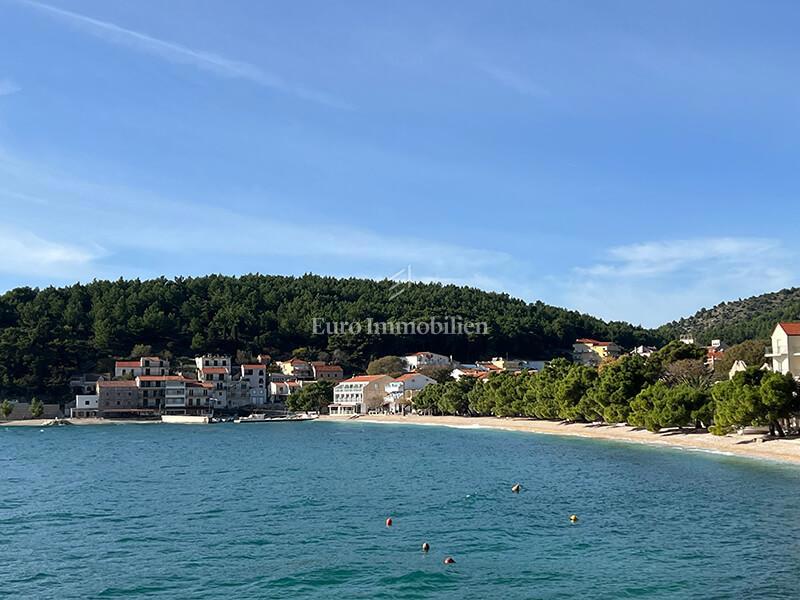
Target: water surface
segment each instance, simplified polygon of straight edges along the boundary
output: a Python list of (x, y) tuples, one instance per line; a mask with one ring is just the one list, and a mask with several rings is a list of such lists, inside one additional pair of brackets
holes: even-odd
[[(501, 431), (354, 423), (305, 423), (201, 426), (141, 425), (48, 428), (0, 428), (0, 597), (17, 598), (614, 598), (795, 598), (800, 564), (800, 469), (767, 462), (619, 443)], [(509, 491), (516, 480), (525, 486), (518, 496)], [(423, 540), (432, 546), (428, 556), (419, 551)], [(456, 558), (456, 565), (441, 564), (447, 554)], [(581, 518), (575, 526), (567, 520), (573, 512)]]

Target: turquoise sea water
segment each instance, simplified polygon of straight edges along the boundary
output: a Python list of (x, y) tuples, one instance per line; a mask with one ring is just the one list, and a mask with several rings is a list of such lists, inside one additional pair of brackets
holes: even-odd
[[(646, 598), (797, 598), (800, 560), (800, 469), (766, 462), (627, 444), (497, 431), (412, 426), (314, 422), (259, 425), (131, 425), (49, 428), (0, 428), (0, 597), (15, 598)], [(516, 480), (525, 487), (519, 496), (509, 491)], [(419, 550), (425, 540), (432, 546), (427, 556)], [(456, 565), (443, 565), (445, 555), (454, 556)], [(574, 512), (581, 518), (574, 526), (567, 518)]]

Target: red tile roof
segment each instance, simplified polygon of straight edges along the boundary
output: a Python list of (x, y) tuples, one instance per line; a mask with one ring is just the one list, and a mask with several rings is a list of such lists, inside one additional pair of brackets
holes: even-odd
[(144, 381), (184, 381), (184, 378), (182, 376), (172, 375), (140, 375), (137, 379)]
[(339, 372), (343, 370), (341, 366), (337, 365), (331, 365), (322, 364), (318, 365), (314, 365), (314, 371), (331, 372)]
[(133, 380), (105, 380), (97, 382), (98, 387), (113, 387), (117, 388), (124, 387), (136, 387), (136, 382)]
[(205, 374), (223, 374), (228, 373), (228, 369), (225, 367), (204, 367), (201, 371)]
[(266, 369), (265, 365), (256, 363), (254, 364), (248, 364), (242, 365), (243, 368), (250, 369)]
[(422, 377), (426, 376), (420, 373), (407, 373), (400, 376), (395, 379), (397, 381), (405, 381), (413, 378), (419, 376), (424, 376)]
[(787, 335), (792, 336), (800, 336), (800, 322), (783, 322), (778, 324), (784, 331)]
[(141, 363), (138, 361), (115, 361), (115, 368), (125, 368), (140, 367)]
[(351, 383), (366, 382), (366, 383), (374, 381), (380, 379), (384, 377), (388, 377), (388, 375), (362, 375), (358, 376), (352, 377), (340, 383)]

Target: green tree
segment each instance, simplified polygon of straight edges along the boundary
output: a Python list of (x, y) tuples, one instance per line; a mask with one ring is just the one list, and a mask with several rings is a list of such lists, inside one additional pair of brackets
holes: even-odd
[(406, 364), (403, 358), (389, 355), (376, 359), (370, 362), (367, 369), (367, 373), (370, 375), (386, 374), (392, 377), (397, 377), (405, 371)]
[(627, 355), (614, 362), (606, 365), (601, 368), (597, 382), (591, 389), (579, 405), (578, 409), (589, 419), (598, 416), (608, 423), (619, 423), (627, 420), (631, 402), (648, 382), (648, 366), (639, 355)]
[(494, 406), (487, 391), (484, 379), (476, 379), (476, 383), (468, 393), (468, 408), (470, 413), (474, 415), (489, 416), (493, 414)]
[(452, 380), (441, 385), (443, 386), (437, 400), (437, 408), (442, 414), (453, 415), (465, 415), (469, 414), (469, 393), (476, 384), (476, 380), (468, 377), (463, 377), (458, 380)]
[(44, 412), (44, 407), (42, 403), (38, 398), (34, 397), (31, 401), (29, 408), (32, 418), (41, 418)]
[(13, 406), (6, 398), (0, 405), (0, 414), (4, 419), (8, 419), (13, 410)]
[(438, 410), (438, 398), (443, 392), (446, 384), (430, 384), (418, 392), (412, 399), (412, 405), (417, 412), (423, 414), (437, 414)]
[(143, 344), (139, 343), (134, 345), (130, 353), (130, 358), (140, 358), (146, 356), (152, 356), (153, 354), (152, 346), (148, 344)]
[(800, 408), (800, 404), (796, 382), (791, 374), (782, 374), (774, 372), (768, 372), (761, 378), (760, 391), (761, 401), (764, 413), (763, 418), (768, 422), (772, 435), (776, 430), (780, 437), (786, 435), (780, 421), (788, 418)]
[(319, 381), (301, 387), (298, 391), (288, 396), (286, 402), (287, 408), (292, 411), (299, 411), (306, 412), (310, 411), (323, 412), (327, 412), (327, 406), (333, 402), (333, 393), (334, 383), (326, 381)]
[(707, 349), (694, 344), (690, 344), (677, 340), (673, 340), (655, 352), (647, 359), (648, 373), (650, 379), (654, 380), (660, 378), (671, 364), (683, 360), (702, 360), (706, 357)]
[(555, 392), (558, 418), (570, 421), (579, 421), (589, 419), (580, 411), (581, 401), (585, 398), (596, 383), (598, 378), (598, 373), (597, 369), (582, 365), (573, 365), (563, 378), (558, 382)]
[(732, 380), (719, 382), (713, 386), (711, 390), (715, 405), (714, 412), (714, 425), (710, 429), (714, 434), (723, 435), (739, 427), (769, 425), (766, 412), (762, 404), (761, 383), (763, 372), (754, 367), (749, 367), (746, 371), (737, 373)]

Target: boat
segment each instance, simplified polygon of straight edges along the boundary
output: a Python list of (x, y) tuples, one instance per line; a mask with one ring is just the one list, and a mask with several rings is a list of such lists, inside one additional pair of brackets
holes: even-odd
[(161, 415), (161, 419), (163, 423), (176, 424), (207, 424), (211, 422), (211, 417), (208, 415)]
[(248, 416), (239, 418), (233, 422), (240, 424), (247, 423), (263, 423), (286, 422), (310, 421), (318, 418), (318, 414), (314, 413), (288, 413), (283, 415), (271, 416), (264, 413), (254, 413)]

